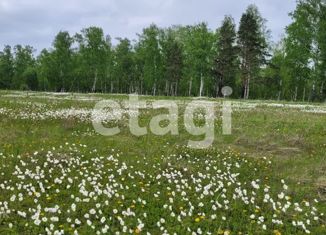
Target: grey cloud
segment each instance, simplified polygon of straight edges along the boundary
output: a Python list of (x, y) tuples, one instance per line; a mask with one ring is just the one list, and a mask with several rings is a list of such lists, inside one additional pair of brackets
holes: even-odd
[[(61, 30), (68, 30), (72, 35), (83, 28), (93, 25), (104, 28), (105, 33), (110, 34), (112, 38), (119, 37), (127, 37), (131, 39), (136, 38), (136, 34), (151, 23), (155, 23), (162, 27), (179, 24), (192, 24), (204, 21), (214, 30), (219, 26), (225, 14), (234, 16), (236, 22), (239, 22), (242, 13), (251, 2), (250, 0), (145, 0), (108, 0), (104, 1), (96, 0), (42, 0), (0, 0), (0, 47), (6, 44), (28, 44), (33, 46), (39, 50), (50, 47), (56, 33)], [(290, 21), (289, 12), (295, 8), (295, 0), (256, 0), (255, 3), (259, 8), (262, 14), (268, 21), (267, 25), (272, 31), (273, 39), (277, 41), (284, 32), (284, 28)]]

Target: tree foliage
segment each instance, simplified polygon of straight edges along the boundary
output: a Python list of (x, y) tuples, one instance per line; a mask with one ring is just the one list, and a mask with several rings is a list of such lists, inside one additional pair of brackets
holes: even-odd
[(215, 68), (214, 68), (216, 84), (216, 96), (222, 96), (223, 94), (221, 93), (222, 87), (226, 85), (234, 88), (235, 84), (236, 76), (238, 68), (238, 47), (236, 44), (237, 35), (236, 32), (236, 26), (232, 17), (227, 15), (222, 22), (222, 26), (218, 29), (217, 36), (217, 54), (215, 60)]
[(261, 67), (266, 61), (267, 49), (267, 40), (265, 32), (265, 20), (261, 16), (256, 6), (250, 5), (242, 16), (240, 22), (239, 30), (238, 35), (239, 39), (238, 40), (240, 51), (240, 55), (241, 67), (240, 65), (243, 90), (243, 98), (248, 100), (250, 92), (250, 83), (255, 81), (259, 75), (259, 71)]
[(266, 26), (266, 22), (255, 5), (250, 5), (243, 14), (239, 23), (238, 30), (232, 16), (226, 16), (217, 30), (211, 30), (206, 23), (183, 26), (179, 25), (160, 29), (155, 23), (144, 29), (133, 42), (126, 38), (117, 38), (113, 44), (110, 36), (104, 34), (103, 30), (98, 27), (85, 28), (75, 35), (71, 35), (66, 31), (60, 31), (53, 40), (52, 48), (44, 49), (37, 55), (32, 47), (19, 45), (13, 47), (6, 45), (0, 53), (0, 89), (24, 89), (48, 91), (106, 92), (115, 93), (135, 93), (151, 95), (222, 97), (221, 90), (223, 86), (233, 87), (233, 97), (240, 98), (279, 99), (311, 101), (326, 100), (326, 3), (321, 0), (298, 0), (296, 9), (290, 15), (293, 21), (286, 28), (286, 34), (279, 43), (270, 43), (270, 33)]

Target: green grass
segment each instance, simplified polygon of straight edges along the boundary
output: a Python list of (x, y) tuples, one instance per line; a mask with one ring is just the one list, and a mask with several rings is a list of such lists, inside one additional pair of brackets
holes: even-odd
[[(215, 131), (216, 137), (212, 148), (205, 150), (191, 150), (184, 147), (189, 139), (200, 139), (191, 136), (182, 126), (184, 105), (182, 105), (179, 120), (180, 132), (178, 136), (156, 136), (150, 133), (141, 137), (132, 136), (128, 130), (126, 120), (119, 122), (122, 131), (119, 135), (112, 137), (101, 136), (95, 133), (91, 123), (73, 118), (63, 118), (32, 119), (31, 114), (64, 109), (91, 109), (96, 101), (79, 100), (78, 97), (87, 97), (113, 99), (122, 102), (128, 98), (123, 95), (69, 95), (65, 97), (35, 93), (31, 93), (12, 97), (12, 92), (1, 91), (0, 96), (0, 156), (1, 165), (0, 188), (0, 234), (43, 234), (53, 224), (52, 232), (61, 230), (68, 234), (73, 234), (75, 230), (80, 234), (94, 234), (107, 226), (107, 231), (110, 235), (115, 232), (128, 233), (155, 234), (170, 233), (184, 234), (199, 233), (199, 228), (203, 233), (222, 234), (229, 231), (233, 234), (299, 234), (304, 233), (304, 229), (293, 226), (291, 222), (303, 220), (312, 234), (326, 234), (325, 221), (326, 205), (326, 114), (304, 112), (296, 108), (277, 108), (262, 104), (253, 109), (233, 112), (232, 121), (233, 129), (232, 136), (221, 135), (221, 119), (216, 119)], [(287, 201), (291, 202), (290, 208), (284, 213), (280, 209), (274, 210), (270, 202), (264, 202), (265, 188), (269, 188), (268, 195), (283, 206)], [(255, 198), (254, 203), (244, 204), (244, 198), (233, 198), (237, 188), (248, 191), (248, 198)], [(161, 112), (150, 109), (142, 113), (140, 123), (145, 126), (149, 123), (150, 118)], [(36, 213), (38, 204), (40, 208), (39, 218), (49, 219), (36, 225), (32, 216)], [(46, 207), (51, 208), (59, 205), (61, 213), (44, 211)], [(251, 183), (259, 178), (260, 189), (254, 189)], [(179, 104), (190, 102), (190, 98), (178, 98)], [(274, 213), (283, 225), (272, 223)], [(160, 98), (140, 97), (149, 103)], [(76, 202), (76, 196), (81, 199), (90, 198), (90, 202)], [(316, 206), (318, 219), (314, 221), (313, 208)], [(19, 210), (27, 213), (26, 219), (18, 215)], [(303, 212), (295, 210), (294, 203), (298, 203)], [(60, 222), (50, 222), (50, 217), (58, 217)], [(93, 195), (83, 195), (82, 190), (95, 193)], [(288, 199), (277, 197), (283, 191)], [(109, 195), (102, 193), (109, 188), (113, 193)], [(207, 195), (204, 189), (206, 185), (211, 185)], [(70, 210), (73, 203), (77, 205), (76, 211)], [(264, 216), (264, 222), (259, 224), (259, 216)], [(283, 189), (282, 178), (289, 189)], [(23, 194), (23, 200), (18, 200), (18, 193)], [(26, 113), (27, 118), (22, 120), (21, 113)], [(1, 108), (11, 111), (1, 114)], [(89, 212), (92, 208), (97, 212), (93, 215)], [(306, 219), (311, 219), (311, 225), (307, 225)], [(17, 196), (14, 201), (9, 201), (13, 195)], [(34, 179), (38, 174), (45, 178)], [(81, 224), (74, 223), (76, 218), (80, 220)], [(24, 180), (16, 174), (25, 175)], [(222, 100), (217, 100), (217, 105), (221, 105)], [(143, 229), (136, 227), (144, 223)], [(310, 202), (309, 206), (305, 206), (305, 201)], [(91, 221), (92, 225), (87, 225), (87, 220)], [(44, 190), (40, 187), (39, 182), (43, 184)], [(217, 106), (216, 111), (219, 116), (220, 112)], [(315, 107), (324, 107), (321, 103)], [(253, 213), (256, 218), (249, 218)], [(89, 219), (83, 216), (88, 213)], [(218, 208), (219, 203), (224, 207)], [(74, 179), (71, 183), (68, 178)], [(213, 205), (217, 206), (215, 211)], [(123, 231), (125, 225), (127, 230)]]

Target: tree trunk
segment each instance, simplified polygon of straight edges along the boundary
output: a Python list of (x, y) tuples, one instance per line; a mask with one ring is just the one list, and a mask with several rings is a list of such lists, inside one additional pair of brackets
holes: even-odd
[(321, 85), (320, 92), (321, 98), (323, 98), (324, 84), (324, 80)]
[(153, 96), (156, 96), (156, 80), (154, 81), (153, 90)]
[(189, 91), (188, 95), (191, 96), (192, 86), (192, 79), (191, 77), (189, 84)]
[(281, 98), (281, 96), (282, 84), (283, 83), (281, 79), (279, 85), (278, 99), (279, 101)]
[(247, 83), (247, 90), (246, 99), (249, 99), (250, 89), (250, 78), (248, 78)]
[(60, 74), (60, 75), (62, 82), (62, 90), (65, 91), (65, 84), (64, 79), (63, 72), (61, 69)]
[(199, 97), (202, 97), (203, 88), (204, 84), (202, 73), (201, 74), (201, 81), (200, 86)]
[(247, 95), (247, 80), (245, 80), (244, 85), (244, 91), (243, 98), (246, 99)]
[(246, 78), (245, 82), (244, 83), (244, 93), (243, 97), (244, 99), (248, 99), (249, 97), (249, 78)]
[(216, 98), (220, 97), (219, 96), (220, 87), (219, 86), (219, 82), (217, 82), (216, 87)]
[(297, 99), (298, 87), (296, 86), (295, 88), (294, 101), (297, 101)]
[(313, 82), (312, 89), (310, 95), (308, 99), (308, 102), (316, 100), (315, 99), (316, 91), (316, 87), (315, 82)]
[(305, 102), (306, 88), (304, 86), (303, 95), (303, 102)]
[(140, 93), (142, 96), (143, 92), (143, 81), (141, 79), (140, 84)]
[(243, 97), (241, 98), (246, 99), (247, 95), (248, 81), (248, 77), (246, 73), (242, 75), (243, 77)]
[(169, 87), (168, 80), (166, 80), (165, 87), (165, 92), (166, 96), (169, 96), (169, 90), (168, 92)]
[(95, 71), (95, 75), (93, 84), (92, 91), (94, 93), (96, 89), (96, 85), (98, 77), (97, 76), (97, 68)]

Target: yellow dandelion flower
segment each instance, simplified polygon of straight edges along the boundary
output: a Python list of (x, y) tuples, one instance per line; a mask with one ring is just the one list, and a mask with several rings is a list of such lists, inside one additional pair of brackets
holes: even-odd
[(281, 232), (279, 230), (275, 230), (272, 232), (276, 235), (281, 235)]
[(136, 234), (139, 234), (141, 232), (140, 229), (136, 228), (135, 231)]
[(198, 217), (195, 219), (195, 222), (198, 222), (196, 223), (200, 222), (201, 219)]
[(217, 233), (219, 235), (223, 235), (224, 234), (224, 230), (220, 229), (219, 229)]

